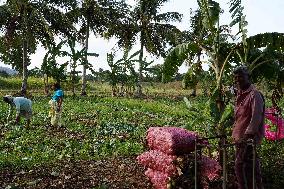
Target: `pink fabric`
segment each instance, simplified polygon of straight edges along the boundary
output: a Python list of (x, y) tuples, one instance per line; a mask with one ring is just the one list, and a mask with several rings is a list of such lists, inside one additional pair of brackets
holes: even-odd
[(254, 136), (258, 144), (264, 136), (264, 115), (263, 117), (264, 111), (264, 104), (263, 99), (259, 91), (257, 91), (255, 87), (252, 85), (245, 91), (240, 91), (237, 95), (237, 96), (235, 104), (235, 119), (233, 131), (232, 135), (234, 140), (236, 142), (240, 141), (245, 134), (249, 134)]
[(194, 144), (195, 140), (198, 136), (196, 132), (189, 131), (185, 129), (181, 128), (173, 127), (152, 127), (148, 129), (147, 134), (147, 142), (149, 147), (154, 150), (158, 150), (167, 154), (172, 155), (177, 155), (186, 154), (191, 152), (194, 151)]
[(150, 168), (153, 170), (161, 171), (171, 176), (175, 174), (177, 171), (176, 167), (174, 164), (174, 159), (175, 161), (177, 157), (172, 155), (168, 155), (162, 152), (154, 150), (149, 151), (145, 152), (137, 157), (137, 160), (138, 162), (146, 167)]
[(145, 171), (145, 175), (149, 178), (155, 189), (167, 189), (167, 185), (170, 179), (170, 176), (166, 173), (162, 173), (164, 172), (154, 170), (150, 168), (149, 168)]
[(272, 124), (276, 125), (277, 129), (277, 131), (271, 131), (271, 126), (267, 124), (265, 124), (265, 138), (268, 140), (274, 141), (275, 140), (280, 140), (284, 138), (284, 119), (278, 115), (274, 114), (277, 112), (275, 108), (271, 107), (273, 108), (270, 108), (266, 109), (265, 114), (265, 118), (271, 121)]

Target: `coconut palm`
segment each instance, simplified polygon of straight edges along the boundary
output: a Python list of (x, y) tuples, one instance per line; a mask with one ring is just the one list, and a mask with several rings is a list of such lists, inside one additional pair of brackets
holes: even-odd
[(160, 56), (164, 57), (166, 54), (166, 48), (168, 44), (173, 45), (176, 43), (177, 36), (180, 32), (176, 27), (169, 23), (170, 22), (181, 21), (182, 15), (176, 12), (172, 12), (160, 13), (159, 10), (168, 0), (136, 0), (136, 4), (133, 9), (128, 16), (128, 20), (124, 20), (119, 23), (118, 27), (113, 27), (108, 30), (108, 33), (115, 35), (119, 39), (118, 44), (127, 48), (130, 48), (137, 41), (139, 41), (140, 48), (139, 63), (139, 79), (137, 83), (137, 91), (138, 95), (142, 93), (141, 82), (143, 75), (143, 62), (145, 50), (149, 53), (158, 57)]
[(82, 1), (77, 1), (81, 4), (71, 11), (67, 13), (71, 19), (72, 18), (75, 23), (79, 24), (80, 27), (79, 32), (80, 36), (78, 42), (81, 42), (84, 46), (85, 53), (85, 57), (83, 63), (82, 82), (81, 95), (86, 95), (86, 71), (91, 65), (88, 63), (87, 56), (89, 42), (89, 38), (91, 31), (97, 36), (103, 36), (108, 29), (109, 28), (118, 23), (118, 20), (124, 20), (126, 12), (126, 5), (124, 0), (116, 1), (118, 0), (99, 0), (101, 1), (93, 0), (84, 0)]

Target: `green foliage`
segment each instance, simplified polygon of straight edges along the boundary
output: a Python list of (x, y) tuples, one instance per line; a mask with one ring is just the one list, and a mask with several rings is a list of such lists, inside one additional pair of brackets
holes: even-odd
[[(0, 77), (0, 81), (1, 89), (3, 90), (14, 91), (18, 91), (20, 89), (21, 85), (21, 78), (17, 77), (10, 77), (6, 78)], [(44, 85), (43, 80), (41, 78), (35, 77), (29, 77), (28, 80), (29, 85), (29, 89), (38, 90), (42, 89)]]
[(5, 71), (1, 70), (0, 73), (0, 77), (5, 77), (5, 78), (9, 77), (9, 74)]
[(182, 44), (178, 45), (172, 49), (171, 50), (167, 56), (164, 63), (163, 70), (163, 82), (165, 82), (169, 81), (172, 76), (178, 71), (178, 69), (183, 63), (186, 59), (191, 59), (188, 57), (190, 57), (198, 53), (199, 51), (198, 45), (193, 43), (185, 43), (187, 44)]
[(282, 48), (284, 44), (284, 34), (282, 33), (273, 32), (271, 33), (267, 33), (259, 34), (252, 36), (248, 38), (247, 39), (248, 47), (251, 48), (258, 48), (267, 47), (269, 46), (274, 48), (278, 50), (282, 50)]
[(203, 27), (207, 30), (213, 33), (217, 32), (216, 31), (216, 25), (219, 20), (219, 18), (221, 10), (219, 3), (216, 2), (211, 0), (198, 0), (198, 3), (201, 13), (203, 20), (202, 18)]
[(232, 15), (231, 16), (233, 20), (231, 21), (230, 26), (233, 26), (237, 24), (238, 23), (239, 23), (239, 27), (241, 27), (242, 23), (241, 22), (242, 20), (244, 7), (242, 5), (241, 0), (230, 0), (230, 9), (229, 11)]
[(274, 189), (283, 188), (284, 184), (284, 173), (283, 158), (284, 150), (283, 141), (277, 141), (273, 142), (265, 140), (261, 146), (259, 155), (261, 158), (262, 173), (263, 177), (263, 182), (266, 183), (265, 186), (267, 188), (272, 188)]
[(46, 75), (47, 77), (51, 77), (58, 82), (66, 80), (67, 77), (65, 71), (68, 63), (66, 63), (59, 65), (56, 60), (57, 56), (61, 57), (65, 55), (66, 53), (63, 51), (61, 51), (62, 46), (64, 45), (65, 41), (61, 41), (58, 45), (48, 45), (48, 50), (45, 56), (44, 57), (43, 62), (41, 67), (42, 73)]
[[(141, 50), (146, 49), (146, 51), (153, 55), (160, 56), (160, 55), (164, 57), (166, 48), (168, 42), (171, 46), (176, 43), (177, 36), (180, 32), (176, 27), (167, 23), (172, 22), (181, 22), (182, 15), (176, 12), (159, 13), (160, 9), (167, 0), (163, 1), (149, 0), (138, 0), (132, 10), (128, 12), (130, 13), (126, 15), (127, 20), (119, 25), (113, 28), (110, 32), (116, 35), (119, 40), (119, 44), (127, 47), (131, 47), (135, 41), (135, 37), (139, 36), (139, 41), (141, 46)], [(119, 28), (117, 27), (123, 27), (123, 31)]]
[[(64, 100), (63, 120), (64, 126), (57, 131), (49, 127), (47, 115), (49, 108), (48, 102), (49, 98), (35, 96), (33, 99), (33, 105), (34, 115), (32, 123), (32, 129), (27, 129), (22, 126), (24, 120), (18, 125), (13, 125), (5, 126), (1, 124), (1, 130), (3, 137), (0, 142), (1, 149), (0, 158), (2, 167), (12, 165), (16, 168), (27, 167), (31, 167), (44, 164), (50, 164), (63, 159), (68, 160), (84, 159), (89, 160), (96, 159), (100, 159), (111, 156), (128, 156), (140, 154), (144, 149), (145, 131), (151, 125), (170, 125), (181, 126), (187, 123), (187, 116), (183, 104), (179, 102), (175, 103), (171, 103), (166, 101), (146, 102), (139, 100), (104, 98), (72, 98), (66, 97)], [(2, 100), (0, 112), (1, 114), (0, 123), (4, 123), (7, 112), (7, 107)]]
[[(14, 66), (17, 70), (21, 70), (22, 60), (21, 62), (22, 54), (22, 45), (24, 40), (27, 40), (28, 44), (28, 54), (34, 53), (37, 45), (41, 42), (44, 46), (53, 42), (54, 34), (61, 34), (68, 35), (72, 33), (73, 27), (69, 20), (57, 6), (62, 6), (63, 2), (55, 1), (49, 1), (45, 2), (39, 1), (8, 1), (0, 7), (0, 11), (1, 21), (0, 26), (4, 31), (2, 36), (1, 45), (1, 59), (5, 62)], [(70, 5), (72, 1), (66, 1), (66, 8)], [(25, 36), (22, 34), (25, 33)]]
[[(120, 59), (116, 61), (114, 61), (114, 54), (112, 53), (108, 54), (108, 60), (107, 58), (108, 64), (111, 68), (111, 70), (108, 75), (107, 79), (113, 88), (113, 95), (117, 95), (114, 93), (118, 91), (114, 91), (118, 84), (122, 84), (122, 87), (126, 86), (130, 88), (135, 88), (135, 84), (137, 83), (138, 79), (138, 75), (135, 70), (134, 66), (136, 62), (141, 62), (136, 58), (140, 53), (140, 51), (135, 52), (131, 55), (129, 55), (129, 51), (127, 48), (124, 52), (123, 58)], [(151, 64), (153, 62), (149, 63), (145, 62), (147, 61), (143, 61), (142, 65), (147, 65), (142, 69), (146, 71), (146, 66)], [(123, 93), (123, 91), (120, 92)]]
[(188, 71), (184, 76), (182, 81), (182, 85), (184, 89), (190, 88), (193, 89), (195, 88), (198, 82), (198, 79), (192, 70), (188, 70)]

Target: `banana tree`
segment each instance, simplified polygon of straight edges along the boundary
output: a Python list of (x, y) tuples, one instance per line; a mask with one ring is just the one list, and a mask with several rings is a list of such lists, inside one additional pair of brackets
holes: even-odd
[[(236, 0), (230, 1), (231, 6), (230, 11), (232, 14), (232, 19), (231, 26), (239, 23), (239, 32), (233, 36), (229, 33), (229, 26), (220, 26), (219, 21), (221, 9), (218, 3), (210, 0), (198, 0), (199, 10), (201, 14), (202, 30), (206, 32), (205, 38), (194, 37), (187, 43), (180, 44), (171, 50), (165, 60), (164, 67), (164, 79), (166, 79), (173, 74), (184, 61), (191, 60), (191, 57), (198, 54), (200, 49), (208, 58), (207, 62), (215, 76), (215, 89), (212, 94), (209, 104), (212, 114), (215, 120), (217, 134), (224, 134), (225, 130), (224, 125), (221, 124), (220, 121), (226, 109), (226, 96), (223, 91), (224, 77), (230, 72), (232, 65), (229, 63), (246, 64), (249, 59), (251, 63), (248, 65), (252, 71), (255, 70), (268, 62), (274, 61), (270, 59), (264, 59), (265, 55), (261, 53), (252, 61), (250, 55), (259, 48), (271, 46), (280, 49), (283, 47), (283, 34), (273, 33), (261, 34), (247, 38), (247, 32), (245, 28), (247, 24), (245, 17), (242, 12), (243, 8), (240, 0)], [(241, 36), (241, 42), (229, 43), (228, 39), (234, 40), (235, 38)]]
[(273, 104), (276, 105), (276, 101), (279, 101), (283, 95), (282, 86), (281, 86), (284, 81), (283, 74), (284, 76), (283, 67), (283, 59), (284, 33), (278, 33), (276, 32), (259, 34), (252, 36), (248, 37), (246, 28), (247, 24), (245, 17), (242, 12), (243, 8), (241, 5), (240, 0), (234, 0), (230, 7), (230, 12), (232, 12), (232, 18), (234, 19), (230, 26), (237, 24), (239, 25), (239, 31), (236, 36), (240, 35), (241, 40), (236, 51), (237, 57), (241, 63), (241, 64), (246, 65), (251, 73), (252, 78), (256, 81), (260, 79), (265, 79), (272, 87), (273, 92), (272, 99)]
[[(92, 69), (91, 64), (86, 63), (86, 57), (91, 56), (96, 57), (100, 56), (98, 54), (94, 53), (87, 53), (85, 48), (84, 46), (81, 50), (77, 50), (76, 47), (76, 40), (73, 38), (69, 38), (67, 42), (71, 52), (65, 51), (62, 53), (66, 56), (68, 56), (71, 58), (70, 63), (71, 73), (70, 71), (71, 76), (72, 88), (73, 96), (75, 96), (75, 86), (77, 78), (78, 73), (81, 73), (77, 71), (76, 70), (77, 66), (80, 65), (87, 66), (88, 64), (89, 69)], [(77, 62), (79, 61), (80, 63)]]
[(114, 54), (112, 53), (108, 54), (108, 63), (111, 68), (111, 71), (109, 75), (109, 79), (110, 83), (112, 86), (112, 92), (113, 96), (117, 96), (117, 84), (121, 84), (121, 87), (120, 94), (124, 94), (124, 88), (126, 85), (129, 89), (130, 88), (136, 83), (138, 79), (138, 75), (135, 70), (134, 66), (136, 62), (139, 62), (139, 59), (134, 58), (137, 57), (140, 53), (140, 51), (136, 51), (136, 52), (130, 55), (129, 54), (129, 49), (124, 49), (124, 54), (122, 58), (116, 61), (114, 61)]
[[(228, 40), (231, 36), (227, 25), (219, 25), (220, 14), (222, 13), (221, 9), (218, 3), (214, 1), (204, 0), (198, 0), (199, 10), (197, 11), (196, 22), (198, 25), (198, 32), (192, 34), (187, 43), (183, 43), (172, 48), (165, 60), (163, 72), (164, 74), (164, 80), (170, 78), (184, 62), (192, 62), (196, 59), (200, 64), (200, 53), (205, 55), (209, 58), (206, 62), (210, 67), (215, 77), (214, 86), (215, 84), (215, 89), (212, 93), (208, 108), (210, 108), (213, 119), (214, 117), (216, 129), (212, 130), (213, 134), (224, 134), (225, 131), (223, 126), (219, 122), (225, 109), (225, 97), (223, 94), (223, 81), (222, 79), (226, 69), (227, 71), (230, 66), (229, 62), (235, 49), (235, 45), (228, 42)], [(203, 35), (198, 35), (200, 33)]]
[(56, 58), (65, 56), (66, 52), (61, 50), (62, 47), (65, 43), (65, 41), (61, 41), (59, 44), (55, 45), (51, 44), (47, 45), (47, 47), (48, 51), (46, 53), (44, 57), (43, 62), (41, 66), (41, 70), (44, 75), (44, 86), (45, 90), (44, 90), (46, 95), (49, 95), (49, 77), (51, 77), (56, 80), (57, 83), (66, 79), (66, 75), (64, 72), (64, 71), (66, 68), (68, 63), (66, 63), (59, 65), (57, 62)]

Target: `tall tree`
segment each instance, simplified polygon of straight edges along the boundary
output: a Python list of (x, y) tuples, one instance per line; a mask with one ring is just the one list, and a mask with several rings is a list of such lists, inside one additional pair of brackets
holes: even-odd
[(145, 50), (149, 53), (158, 57), (160, 56), (165, 57), (166, 53), (166, 48), (168, 44), (173, 45), (176, 43), (177, 36), (180, 32), (177, 27), (169, 23), (172, 22), (181, 21), (182, 15), (176, 12), (171, 12), (161, 13), (159, 12), (161, 8), (168, 0), (136, 0), (136, 4), (133, 9), (128, 16), (128, 19), (123, 21), (116, 27), (111, 28), (108, 32), (116, 35), (119, 40), (118, 43), (129, 48), (137, 41), (139, 41), (140, 48), (139, 63), (139, 79), (137, 83), (137, 93), (142, 95), (142, 88), (141, 84), (143, 69), (145, 61), (143, 61), (144, 57)]
[(91, 31), (97, 36), (104, 36), (105, 32), (113, 25), (117, 24), (118, 20), (125, 18), (126, 10), (127, 5), (125, 4), (124, 0), (98, 0), (100, 1), (94, 0), (82, 0), (80, 6), (73, 10), (69, 12), (68, 15), (73, 18), (76, 23), (80, 25), (79, 33), (81, 37), (81, 42), (84, 46), (85, 53), (85, 57), (82, 63), (83, 65), (82, 82), (81, 95), (87, 95), (86, 90), (86, 71), (90, 66), (87, 57), (88, 50), (89, 38)]
[[(27, 68), (30, 62), (29, 55), (35, 52), (37, 45), (40, 43), (45, 46), (49, 43), (52, 43), (55, 35), (60, 33), (63, 34), (68, 35), (73, 28), (71, 23), (62, 11), (62, 7), (67, 9), (75, 6), (76, 2), (72, 0), (61, 1), (45, 0), (47, 1), (33, 0), (7, 0), (4, 4), (0, 6), (0, 28), (6, 33), (2, 36), (1, 53), (1, 58), (5, 63), (10, 64), (14, 67), (19, 67), (20, 54), (22, 57), (22, 65), (20, 70), (23, 72), (21, 92), (24, 96), (27, 91), (27, 84), (28, 74)], [(15, 59), (12, 55), (16, 55)]]
[(138, 91), (138, 95), (142, 93), (141, 81), (142, 79), (143, 63), (144, 49), (145, 47), (146, 51), (157, 56), (165, 57), (165, 48), (168, 41), (171, 45), (175, 44), (175, 35), (180, 31), (174, 26), (168, 23), (170, 22), (181, 21), (182, 15), (176, 12), (158, 13), (163, 4), (169, 0), (137, 0), (137, 3), (134, 9), (134, 17), (137, 25), (139, 29), (139, 36), (140, 50), (139, 61), (140, 59), (139, 70)]

